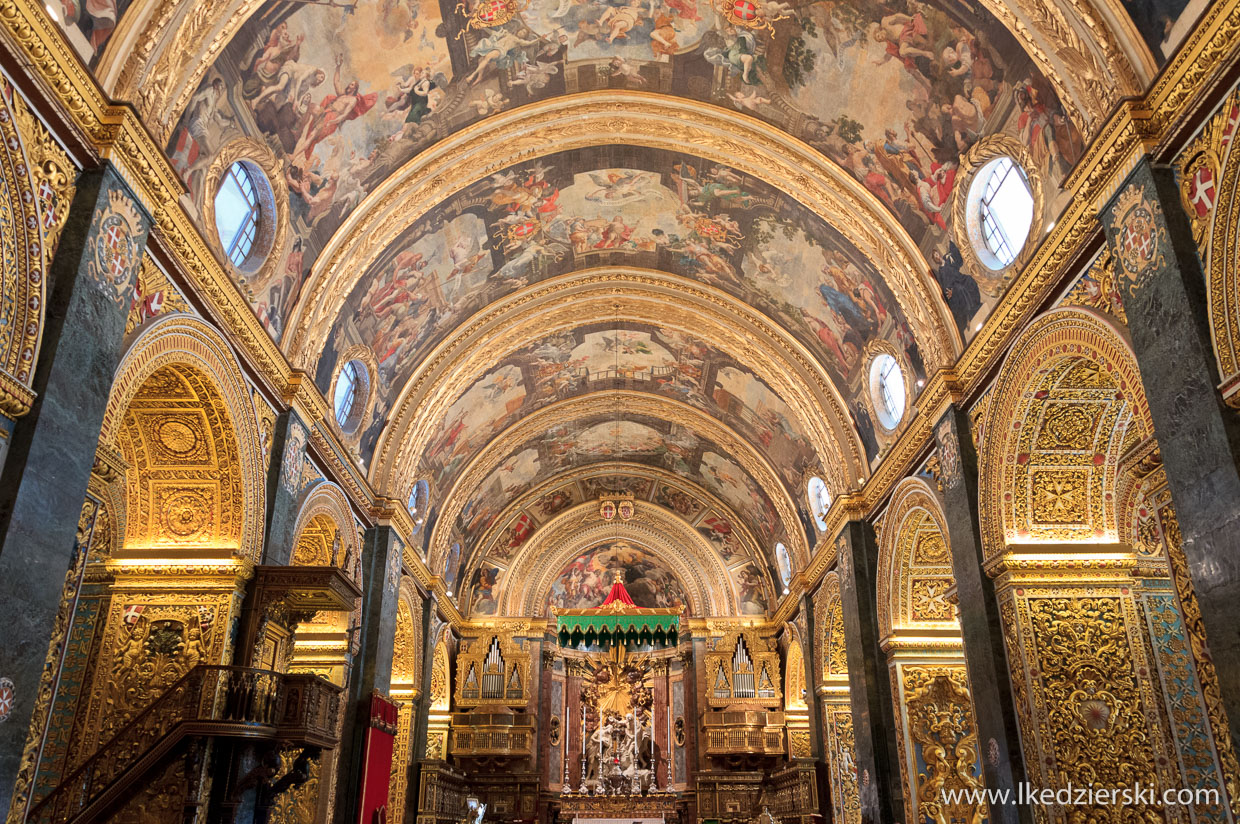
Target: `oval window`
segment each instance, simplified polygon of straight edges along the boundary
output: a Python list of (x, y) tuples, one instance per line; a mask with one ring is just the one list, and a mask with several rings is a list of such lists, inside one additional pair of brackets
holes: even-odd
[(786, 547), (781, 543), (776, 543), (776, 557), (780, 578), (786, 593), (789, 584), (792, 578), (792, 568), (790, 558)]
[(975, 249), (983, 263), (992, 270), (1001, 270), (1012, 264), (1025, 246), (1033, 223), (1034, 199), (1030, 183), (1024, 171), (1011, 157), (1001, 156), (987, 163), (973, 180), (968, 200), (975, 205), (980, 226), (980, 248)]
[(409, 514), (414, 520), (416, 526), (420, 526), (425, 518), (425, 510), (427, 506), (429, 497), (429, 484), (424, 478), (416, 482), (408, 498), (407, 507)]
[(351, 434), (357, 430), (361, 420), (369, 387), (369, 376), (365, 365), (360, 360), (349, 360), (342, 368), (337, 378), (333, 398), (334, 417), (345, 434)]
[(870, 385), (872, 400), (880, 423), (886, 430), (893, 430), (903, 418), (906, 402), (906, 391), (903, 373), (897, 361), (892, 355), (883, 353), (873, 359), (870, 370)]
[(221, 179), (214, 198), (214, 220), (218, 238), (225, 255), (234, 267), (245, 270), (253, 269), (268, 252), (272, 234), (265, 218), (274, 197), (267, 179), (254, 164), (238, 160), (228, 168)]
[(832, 502), (832, 497), (825, 483), (821, 478), (814, 476), (808, 481), (808, 496), (810, 508), (819, 531), (825, 531), (827, 527), (826, 516)]

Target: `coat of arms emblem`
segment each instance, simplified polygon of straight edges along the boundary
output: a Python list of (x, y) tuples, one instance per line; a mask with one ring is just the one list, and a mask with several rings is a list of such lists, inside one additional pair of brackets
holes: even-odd
[(1146, 197), (1143, 186), (1131, 185), (1118, 197), (1112, 212), (1111, 227), (1113, 236), (1112, 241), (1119, 271), (1127, 279), (1129, 291), (1134, 291), (1142, 282), (1163, 260), (1165, 229), (1161, 222), (1161, 208)]

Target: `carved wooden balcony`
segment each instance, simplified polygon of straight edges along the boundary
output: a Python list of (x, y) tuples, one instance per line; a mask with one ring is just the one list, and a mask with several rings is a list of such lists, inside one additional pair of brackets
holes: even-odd
[(449, 745), (450, 753), (458, 757), (487, 757), (524, 758), (533, 756), (536, 738), (535, 721), (533, 715), (505, 713), (458, 713), (452, 715)]
[(783, 712), (749, 711), (732, 711), (710, 712), (705, 714), (705, 755), (710, 756), (747, 756), (774, 757), (783, 756), (785, 749), (785, 721)]
[(259, 739), (332, 750), (338, 743), (335, 730), (341, 707), (341, 688), (318, 677), (305, 674), (284, 674), (252, 668), (220, 666), (198, 666), (191, 670), (105, 744), (34, 807), (27, 821), (52, 824), (95, 820), (128, 795), (148, 771), (165, 760), (178, 744), (195, 737), (221, 737)]

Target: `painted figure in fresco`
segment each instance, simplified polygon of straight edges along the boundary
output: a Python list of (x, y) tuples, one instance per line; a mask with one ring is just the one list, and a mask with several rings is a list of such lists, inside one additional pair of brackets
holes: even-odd
[(121, 14), (129, 6), (129, 0), (124, 0), (118, 4), (117, 0), (60, 0), (63, 21), (66, 26), (76, 25), (86, 38), (95, 54), (99, 53), (114, 30)]
[(743, 83), (754, 84), (758, 82), (755, 66), (758, 56), (758, 43), (753, 33), (746, 29), (738, 29), (729, 26), (723, 33), (723, 45), (707, 47), (703, 53), (706, 60), (712, 64), (725, 67), (732, 73), (739, 75)]
[(217, 77), (192, 97), (185, 110), (184, 129), (177, 138), (171, 159), (173, 164), (189, 186), (194, 189), (198, 178), (205, 174), (213, 153), (218, 147), (218, 136), (238, 123), (228, 111), (226, 103), (227, 91), (224, 87), (223, 79)]
[(466, 78), (466, 82), (472, 86), (484, 78), (489, 70), (501, 71), (513, 66), (518, 66), (529, 61), (530, 57), (527, 49), (541, 42), (539, 37), (523, 37), (504, 28), (493, 29), (470, 50), (470, 56), (479, 61), (476, 67)]
[(861, 437), (868, 461), (872, 462), (878, 456), (878, 444), (871, 416), (864, 402), (855, 402), (850, 405), (850, 409), (854, 425)]
[(289, 62), (299, 60), (301, 48), (305, 39), (304, 35), (299, 35), (294, 39), (289, 32), (287, 21), (282, 21), (273, 28), (264, 45), (255, 56), (248, 75), (243, 84), (242, 93), (245, 98), (252, 99), (258, 98), (266, 88), (279, 83), (279, 77), (284, 65)]
[(931, 253), (936, 269), (936, 276), (944, 298), (947, 302), (955, 321), (963, 336), (967, 332), (969, 322), (981, 307), (981, 297), (977, 282), (962, 271), (963, 261), (960, 250), (953, 241), (949, 241), (946, 253), (935, 250)]
[(337, 56), (333, 83), (336, 93), (324, 97), (306, 125), (293, 153), (295, 164), (301, 158), (303, 163), (309, 160), (317, 145), (335, 133), (346, 122), (359, 118), (376, 104), (378, 93), (361, 94), (357, 80), (352, 80), (342, 88), (340, 74), (344, 56)]

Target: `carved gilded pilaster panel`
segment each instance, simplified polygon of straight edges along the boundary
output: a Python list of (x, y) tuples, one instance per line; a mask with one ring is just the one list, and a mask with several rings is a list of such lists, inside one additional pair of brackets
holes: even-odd
[[(1074, 584), (1025, 586), (1008, 583), (1000, 596), (1025, 758), (1031, 783), (1040, 788), (1177, 788), (1183, 785), (1157, 709), (1158, 691), (1143, 644), (1144, 627), (1137, 609), (1135, 586)], [(1089, 807), (1035, 806), (1039, 821), (1070, 822), (1069, 814), (1088, 816), (1088, 820), (1118, 824), (1183, 821), (1181, 808), (1115, 804)]]
[(982, 790), (983, 786), (978, 739), (965, 666), (959, 663), (913, 663), (895, 662), (891, 669), (897, 716), (901, 722), (899, 742), (906, 807), (913, 821), (944, 821), (978, 824), (986, 820), (987, 806), (962, 800), (951, 802), (944, 794), (956, 791)]
[(823, 702), (824, 710), (829, 773), (833, 809), (835, 820), (844, 824), (861, 824), (861, 815), (855, 756), (855, 744), (853, 722), (850, 706), (845, 695), (843, 703)]

